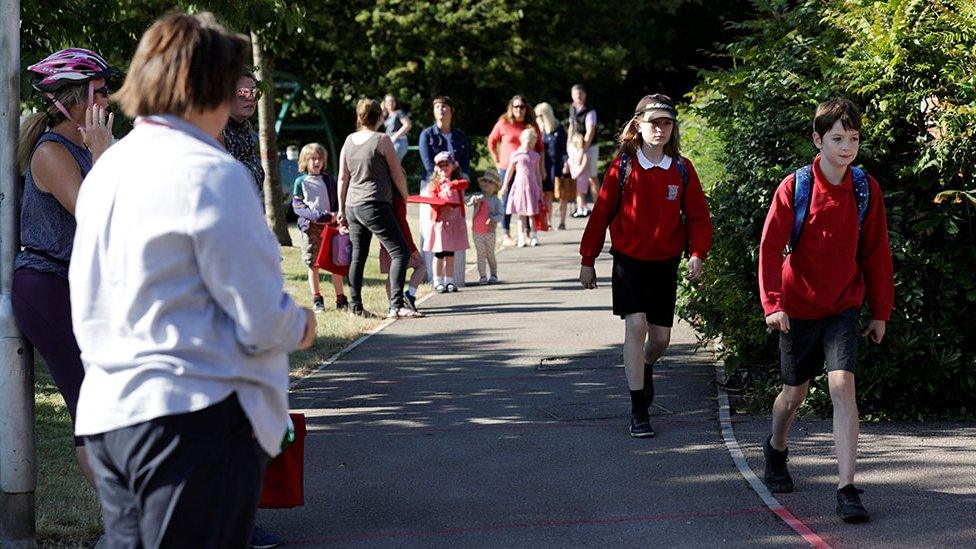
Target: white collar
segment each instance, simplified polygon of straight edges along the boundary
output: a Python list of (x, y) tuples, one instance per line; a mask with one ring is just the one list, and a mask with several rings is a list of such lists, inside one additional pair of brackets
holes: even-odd
[(637, 157), (639, 164), (646, 170), (656, 167), (666, 170), (670, 169), (672, 162), (672, 158), (666, 154), (663, 157), (660, 162), (654, 163), (645, 156), (641, 148), (638, 148)]

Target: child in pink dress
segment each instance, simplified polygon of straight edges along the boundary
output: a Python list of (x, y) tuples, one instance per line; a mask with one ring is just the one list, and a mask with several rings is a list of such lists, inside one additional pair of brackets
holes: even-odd
[(570, 176), (576, 181), (576, 211), (571, 215), (575, 218), (587, 217), (590, 211), (586, 204), (586, 193), (588, 189), (590, 169), (587, 151), (583, 149), (584, 139), (582, 134), (576, 134), (573, 139), (571, 145), (568, 149), (568, 156), (567, 163)]
[(435, 169), (429, 184), (425, 192), (426, 196), (442, 198), (447, 201), (459, 203), (455, 205), (431, 206), (431, 222), (427, 227), (424, 242), (424, 251), (434, 253), (433, 271), (435, 290), (440, 293), (459, 291), (453, 279), (455, 252), (468, 249), (467, 228), (464, 209), (464, 191), (468, 186), (468, 181), (464, 179), (451, 180), (451, 176), (458, 166), (451, 152), (444, 151), (435, 155)]
[(506, 213), (519, 216), (520, 230), (517, 246), (538, 246), (538, 239), (533, 224), (533, 218), (540, 213), (541, 187), (540, 182), (544, 176), (540, 154), (534, 150), (537, 134), (533, 128), (526, 128), (520, 136), (520, 147), (510, 156), (510, 168), (506, 173), (501, 195), (509, 194)]

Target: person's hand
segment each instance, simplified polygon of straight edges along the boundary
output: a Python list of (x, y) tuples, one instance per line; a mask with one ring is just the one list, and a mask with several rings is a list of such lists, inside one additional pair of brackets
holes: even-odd
[(785, 333), (790, 333), (790, 323), (788, 317), (784, 311), (777, 311), (765, 317), (766, 324), (769, 332), (778, 331)]
[(866, 329), (861, 335), (869, 338), (869, 340), (877, 344), (881, 342), (885, 335), (886, 329), (886, 321), (880, 320), (871, 320)]
[(596, 272), (594, 267), (583, 265), (585, 266), (581, 266), (579, 278), (582, 286), (586, 289), (597, 289), (597, 281)]
[(314, 312), (306, 308), (302, 308), (306, 316), (306, 323), (303, 336), (298, 347), (301, 350), (309, 348), (315, 340), (316, 334), (316, 320)]
[(347, 226), (347, 221), (346, 216), (343, 210), (341, 208), (340, 210), (335, 217), (335, 219), (336, 223), (343, 226)]
[(702, 259), (697, 256), (692, 256), (688, 261), (688, 277), (692, 282), (698, 281), (701, 276), (703, 272), (703, 263)]
[(96, 104), (86, 110), (85, 115), (85, 125), (80, 128), (83, 140), (85, 144), (92, 153), (93, 158), (99, 157), (112, 143), (113, 138), (112, 129), (114, 122), (114, 113), (108, 112), (107, 108)]
[(339, 225), (338, 228), (340, 234), (349, 234), (349, 229), (347, 225)]
[(489, 227), (492, 227), (493, 223), (495, 223), (494, 221), (489, 218), (485, 220), (485, 225)]

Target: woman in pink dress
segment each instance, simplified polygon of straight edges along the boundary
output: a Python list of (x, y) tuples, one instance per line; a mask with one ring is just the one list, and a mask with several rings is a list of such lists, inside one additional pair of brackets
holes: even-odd
[(540, 213), (541, 181), (544, 176), (540, 154), (534, 150), (539, 134), (532, 128), (527, 128), (520, 134), (520, 147), (510, 156), (510, 169), (506, 172), (502, 192), (507, 198), (506, 212), (511, 215), (518, 215), (520, 220), (520, 228), (517, 247), (538, 246), (538, 240), (533, 223), (533, 218)]
[(467, 229), (464, 210), (464, 191), (468, 186), (468, 181), (464, 179), (450, 179), (458, 166), (451, 152), (444, 151), (434, 156), (435, 170), (424, 195), (439, 198), (457, 205), (432, 206), (431, 211), (431, 223), (427, 224), (423, 247), (424, 251), (434, 253), (433, 271), (435, 290), (440, 293), (459, 291), (453, 279), (455, 252), (468, 249)]

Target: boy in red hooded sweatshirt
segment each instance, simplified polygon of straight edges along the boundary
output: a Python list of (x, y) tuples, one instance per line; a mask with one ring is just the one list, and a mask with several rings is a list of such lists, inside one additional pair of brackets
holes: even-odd
[(852, 165), (858, 153), (861, 113), (849, 99), (833, 99), (818, 105), (814, 121), (813, 141), (820, 152), (811, 164), (786, 177), (776, 190), (765, 224), (760, 248), (759, 271), (760, 295), (768, 329), (780, 331), (781, 374), (783, 386), (773, 405), (772, 433), (763, 444), (765, 463), (764, 482), (775, 493), (792, 492), (794, 483), (787, 469), (787, 436), (797, 410), (805, 398), (811, 380), (826, 368), (833, 409), (833, 426), (839, 474), (836, 512), (845, 522), (864, 522), (870, 518), (853, 483), (859, 426), (855, 392), (855, 366), (858, 344), (860, 308), (866, 296), (872, 317), (862, 335), (880, 344), (893, 306), (893, 271), (883, 200), (878, 182)]

